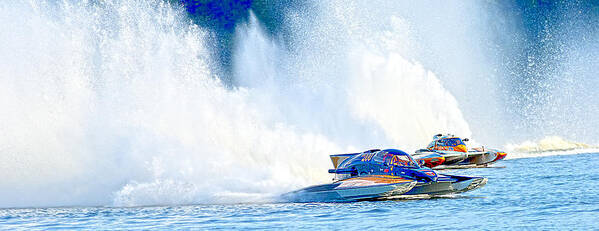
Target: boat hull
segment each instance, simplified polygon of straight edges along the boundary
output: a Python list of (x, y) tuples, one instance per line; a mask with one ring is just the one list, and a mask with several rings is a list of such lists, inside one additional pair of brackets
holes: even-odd
[(444, 154), (440, 154), (445, 157), (445, 161), (444, 164), (446, 165), (450, 165), (458, 163), (465, 160), (467, 157), (468, 156), (463, 153), (458, 153), (450, 154), (442, 153)]
[[(425, 157), (433, 155), (440, 155), (445, 160), (440, 164), (447, 165), (451, 165), (459, 163), (466, 160), (468, 157), (467, 153), (463, 152), (451, 151), (433, 151), (425, 149), (422, 149), (415, 152), (414, 156), (416, 159), (420, 159), (421, 157)], [(438, 166), (436, 165), (434, 166), (426, 166), (429, 167), (433, 167)]]
[(467, 165), (471, 164), (478, 165), (490, 164), (502, 159), (506, 155), (502, 155), (495, 151), (491, 150), (487, 151), (481, 152), (469, 152), (468, 154), (468, 158), (457, 164), (462, 165)]
[(440, 195), (447, 194), (460, 193), (477, 189), (483, 186), (487, 183), (487, 178), (481, 177), (468, 177), (456, 176), (440, 175), (450, 178), (445, 180), (440, 180), (436, 182), (419, 183), (415, 186), (409, 191), (403, 195), (417, 195), (421, 194), (434, 195)]
[(330, 184), (316, 185), (285, 194), (281, 197), (285, 200), (295, 202), (346, 202), (364, 200), (375, 200), (395, 196), (402, 195), (411, 190), (417, 183), (416, 181), (397, 177), (380, 175), (382, 176), (373, 176), (357, 177), (335, 182)]

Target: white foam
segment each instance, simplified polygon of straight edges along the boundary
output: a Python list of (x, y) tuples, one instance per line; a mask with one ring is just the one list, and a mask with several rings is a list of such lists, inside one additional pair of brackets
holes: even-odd
[(574, 141), (570, 141), (558, 136), (548, 136), (541, 139), (533, 141), (526, 141), (520, 144), (508, 144), (505, 149), (509, 152), (506, 158), (510, 159), (519, 158), (526, 158), (559, 155), (568, 155), (588, 153), (599, 153), (599, 146), (596, 146)]
[(383, 22), (395, 21), (394, 27), (373, 31), (347, 24), (346, 16), (326, 13), (352, 14), (358, 12), (341, 5), (323, 6), (323, 14), (315, 19), (319, 26), (313, 28), (290, 18), (290, 25), (298, 28), (290, 49), (265, 36), (255, 18), (237, 32), (240, 40), (235, 59), (235, 76), (238, 86), (231, 90), (223, 86), (215, 73), (203, 30), (191, 24), (183, 15), (183, 10), (160, 1), (110, 0), (99, 2), (64, 1), (59, 3), (40, 1), (0, 3), (0, 29), (11, 32), (0, 34), (0, 180), (0, 206), (101, 205), (133, 206), (140, 205), (239, 202), (263, 200), (271, 195), (329, 180), (326, 170), (331, 166), (327, 154), (361, 150), (373, 147), (395, 147), (410, 150), (426, 144), (433, 133), (450, 132), (469, 137), (470, 132), (456, 101), (435, 76), (418, 62), (404, 58), (400, 38), (410, 39), (400, 18), (385, 18)]

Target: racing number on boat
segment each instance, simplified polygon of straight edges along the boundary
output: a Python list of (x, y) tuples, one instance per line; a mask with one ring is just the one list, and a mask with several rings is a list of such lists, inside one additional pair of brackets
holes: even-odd
[(361, 161), (365, 162), (369, 161), (374, 157), (375, 153), (369, 153), (367, 154), (363, 154), (363, 156), (361, 160)]

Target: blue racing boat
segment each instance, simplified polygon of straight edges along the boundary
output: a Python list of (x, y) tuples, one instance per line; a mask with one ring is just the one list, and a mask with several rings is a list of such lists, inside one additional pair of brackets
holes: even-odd
[(282, 195), (284, 199), (297, 202), (312, 202), (316, 201), (327, 202), (391, 199), (407, 195), (438, 195), (459, 193), (482, 187), (486, 184), (487, 179), (483, 177), (473, 177), (438, 174), (430, 168), (422, 167), (408, 154), (400, 150), (394, 149), (381, 150), (375, 149), (359, 153), (340, 154), (330, 155), (334, 168), (329, 170), (329, 173), (335, 174), (334, 183), (312, 186)]

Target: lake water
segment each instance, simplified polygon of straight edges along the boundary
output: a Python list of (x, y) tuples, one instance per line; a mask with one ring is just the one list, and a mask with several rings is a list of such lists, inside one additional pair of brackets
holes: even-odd
[(490, 179), (486, 186), (478, 190), (443, 198), (388, 201), (375, 201), (348, 203), (284, 203), (168, 206), (120, 208), (110, 207), (86, 207), (7, 209), (0, 209), (0, 228), (4, 230), (27, 229), (212, 229), (360, 229), (424, 229), (428, 230), (447, 229), (487, 229), (492, 230), (515, 229), (599, 229), (599, 169), (599, 154), (579, 154), (505, 160), (497, 164), (506, 168), (451, 170), (453, 174), (486, 176)]

